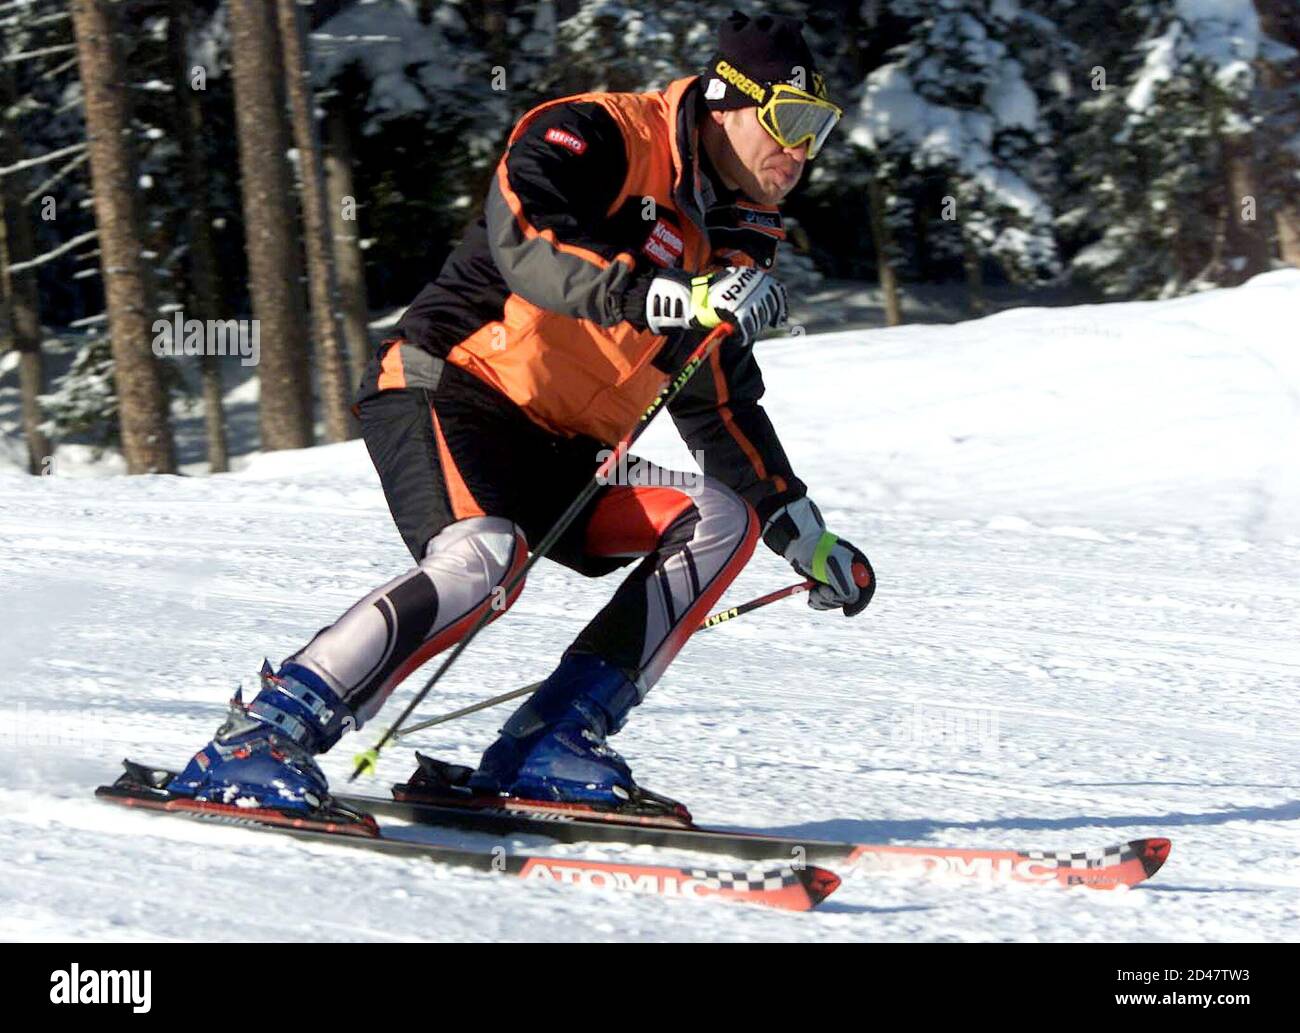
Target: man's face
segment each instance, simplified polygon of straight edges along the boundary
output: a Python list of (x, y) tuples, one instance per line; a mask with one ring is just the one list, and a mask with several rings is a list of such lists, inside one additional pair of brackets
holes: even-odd
[(720, 174), (754, 202), (769, 205), (779, 204), (799, 181), (807, 156), (807, 143), (797, 148), (783, 148), (759, 123), (755, 106), (733, 110), (711, 112), (712, 121), (723, 130), (724, 142), (717, 157)]

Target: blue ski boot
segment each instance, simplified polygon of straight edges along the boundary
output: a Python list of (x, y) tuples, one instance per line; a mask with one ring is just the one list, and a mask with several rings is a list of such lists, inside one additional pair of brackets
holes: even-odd
[(355, 720), (333, 691), (311, 670), (286, 662), (276, 674), (266, 662), (260, 674), (262, 688), (251, 704), (243, 705), (241, 691), (232, 699), (230, 712), (210, 743), (197, 753), (182, 772), (167, 787), (168, 791), (205, 801), (294, 812), (315, 812), (330, 801), (327, 780), (312, 757), (332, 746)]
[(533, 696), (519, 708), (502, 729), (500, 738), (486, 751), (478, 769), (469, 777), (469, 787), (477, 793), (502, 794), (523, 799), (581, 804), (604, 810), (687, 813), (680, 804), (643, 789), (634, 782), (629, 766), (604, 740), (622, 727), (631, 708), (640, 702), (640, 692), (624, 671), (593, 654), (569, 652)]

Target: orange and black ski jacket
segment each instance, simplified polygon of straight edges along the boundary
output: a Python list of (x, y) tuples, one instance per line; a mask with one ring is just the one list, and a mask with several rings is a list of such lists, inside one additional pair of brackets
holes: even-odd
[[(688, 349), (684, 334), (669, 338), (649, 332), (642, 312), (646, 283), (664, 266), (700, 273), (729, 265), (772, 266), (784, 229), (778, 209), (757, 205), (723, 189), (698, 145), (697, 124), (703, 110), (697, 76), (649, 93), (588, 93), (552, 101), (527, 112), (516, 124), (490, 186), (482, 215), (406, 312), (397, 328), (404, 343), (385, 352), (377, 388), (419, 386), (423, 370), (432, 375), (440, 360), (460, 366), (507, 396), (535, 422), (557, 435), (585, 434), (611, 445), (631, 429)], [(702, 457), (705, 473), (729, 485), (755, 506), (761, 519), (804, 492), (759, 401), (765, 389), (752, 349), (727, 341), (673, 402), (669, 410), (689, 448)]]

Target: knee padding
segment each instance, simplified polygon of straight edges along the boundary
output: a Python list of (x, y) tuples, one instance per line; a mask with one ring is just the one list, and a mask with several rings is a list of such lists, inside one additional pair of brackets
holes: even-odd
[(528, 546), (522, 530), (510, 520), (500, 517), (480, 516), (454, 522), (430, 540), (419, 566), (432, 577), (437, 573), (459, 572), (462, 577), (473, 578), (481, 583), (484, 594), (505, 582), (527, 560)]

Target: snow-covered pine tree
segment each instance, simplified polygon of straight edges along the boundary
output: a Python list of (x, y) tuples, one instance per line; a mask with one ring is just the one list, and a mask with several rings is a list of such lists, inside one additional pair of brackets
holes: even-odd
[(1259, 123), (1257, 133), (1262, 145), (1258, 150), (1260, 160), (1258, 171), (1266, 200), (1260, 210), (1272, 214), (1279, 256), (1283, 262), (1300, 267), (1300, 6), (1290, 0), (1255, 0), (1263, 37), (1260, 50), (1261, 74), (1258, 103)]
[(536, 77), (538, 95), (556, 96), (593, 90), (638, 91), (661, 88), (677, 77), (698, 72), (712, 52), (720, 19), (726, 14), (715, 4), (694, 0), (657, 6), (630, 3), (625, 0), (580, 0), (576, 12), (558, 24), (557, 45), (565, 60), (549, 62)]
[(1163, 296), (1242, 280), (1268, 267), (1268, 242), (1259, 219), (1262, 211), (1256, 152), (1265, 143), (1257, 132), (1257, 63), (1262, 43), (1258, 20), (1251, 0), (1135, 0), (1124, 7), (1124, 16), (1146, 27), (1136, 47), (1121, 63), (1119, 82), (1084, 105), (1092, 124), (1086, 167), (1102, 236), (1075, 256), (1071, 266), (1113, 296)]
[(1041, 185), (1050, 168), (1042, 156), (1050, 142), (1040, 121), (1038, 101), (1008, 40), (1021, 11), (1014, 0), (895, 0), (890, 11), (910, 21), (907, 41), (890, 52), (886, 63), (870, 74), (849, 126), (851, 138), (888, 184), (890, 217), (899, 197), (915, 190), (919, 177), (940, 176), (946, 187), (940, 219), (950, 225), (965, 254), (973, 288), (978, 289), (978, 269), (985, 258), (995, 259), (1013, 281), (1033, 283), (1047, 279), (1059, 272), (1051, 206)]
[(1019, 14), (1010, 22), (1007, 40), (1038, 100), (1040, 124), (1047, 137), (1034, 156), (1042, 188), (1055, 215), (1054, 229), (1059, 252), (1064, 260), (1097, 238), (1102, 229), (1088, 200), (1087, 175), (1092, 144), (1089, 102), (1098, 94), (1107, 71), (1114, 79), (1121, 60), (1139, 39), (1144, 26), (1123, 17), (1128, 0), (1095, 0), (1083, 5), (1074, 0), (1019, 0)]
[[(365, 254), (371, 300), (376, 305), (406, 304), (438, 269), (470, 219), (474, 217), (525, 86), (509, 50), (492, 42), (484, 27), (485, 5), (481, 0), (453, 0), (416, 6), (395, 0), (342, 5), (310, 33), (312, 75), (338, 152), (350, 150), (355, 221), (351, 225)], [(493, 4), (494, 14), (505, 32), (505, 5)]]

